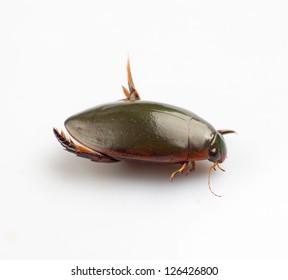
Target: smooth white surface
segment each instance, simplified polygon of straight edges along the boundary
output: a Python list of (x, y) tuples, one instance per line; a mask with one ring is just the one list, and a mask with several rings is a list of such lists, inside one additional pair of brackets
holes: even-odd
[[(0, 5), (0, 72), (1, 116), (0, 259), (242, 259), (288, 259), (288, 246), (287, 119), (288, 69), (287, 6), (285, 1), (249, 1), (2, 1)], [(219, 199), (210, 193), (207, 186), (207, 173), (211, 164), (206, 162), (197, 163), (195, 172), (188, 177), (178, 177), (172, 185), (167, 178), (178, 166), (141, 165), (129, 163), (97, 164), (64, 152), (52, 133), (52, 126), (63, 128), (63, 121), (72, 114), (95, 105), (123, 98), (121, 84), (126, 85), (126, 60), (129, 52), (134, 82), (143, 99), (175, 104), (195, 112), (219, 129), (226, 128), (235, 129), (239, 135), (226, 135), (229, 157), (222, 166), (227, 171), (212, 173), (212, 190), (224, 196)]]

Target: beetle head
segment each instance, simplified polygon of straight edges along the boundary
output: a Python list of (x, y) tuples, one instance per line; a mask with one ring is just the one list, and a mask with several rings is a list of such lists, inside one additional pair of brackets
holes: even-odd
[(215, 162), (222, 163), (225, 159), (227, 155), (227, 150), (225, 142), (223, 136), (218, 132), (215, 134), (209, 148), (209, 158), (208, 160), (215, 163)]

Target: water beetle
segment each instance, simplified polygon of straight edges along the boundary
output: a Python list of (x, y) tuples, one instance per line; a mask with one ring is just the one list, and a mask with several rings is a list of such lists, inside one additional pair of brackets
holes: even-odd
[(206, 160), (213, 162), (208, 173), (208, 185), (210, 190), (214, 194), (210, 186), (210, 174), (212, 169), (216, 170), (216, 167), (224, 171), (219, 165), (226, 159), (227, 150), (223, 135), (235, 132), (231, 130), (217, 130), (206, 121), (190, 111), (168, 104), (146, 101), (141, 101), (132, 79), (129, 59), (127, 64), (128, 88), (122, 87), (126, 98), (118, 101), (100, 105), (69, 117), (65, 122), (65, 126), (70, 135), (83, 146), (76, 144), (73, 140), (66, 137), (63, 131), (59, 132), (55, 127), (54, 134), (62, 146), (68, 151), (96, 162), (110, 163), (125, 160), (148, 162), (181, 164), (180, 168), (171, 174), (170, 178), (171, 182), (177, 174), (182, 173), (190, 163), (186, 176), (195, 168), (195, 161)]

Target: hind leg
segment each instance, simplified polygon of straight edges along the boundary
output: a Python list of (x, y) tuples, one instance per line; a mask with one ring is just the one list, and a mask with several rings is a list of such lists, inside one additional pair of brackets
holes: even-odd
[(70, 139), (65, 135), (63, 131), (59, 132), (56, 128), (53, 128), (53, 131), (57, 139), (64, 148), (68, 151), (75, 154), (80, 157), (86, 158), (96, 162), (101, 162), (106, 163), (117, 162), (118, 160), (112, 158), (104, 154), (98, 152), (92, 151), (84, 147), (80, 146), (76, 144)]

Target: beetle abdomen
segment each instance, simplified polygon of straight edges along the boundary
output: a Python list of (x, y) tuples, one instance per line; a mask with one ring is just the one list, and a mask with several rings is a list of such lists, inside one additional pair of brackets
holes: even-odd
[(125, 159), (160, 162), (179, 162), (187, 160), (188, 156), (188, 142), (189, 122), (191, 118), (200, 118), (188, 111), (174, 106), (159, 103), (139, 101), (129, 102), (120, 101), (106, 104), (93, 108), (73, 116), (66, 120), (65, 125), (71, 136), (87, 147), (94, 150), (118, 159)]

